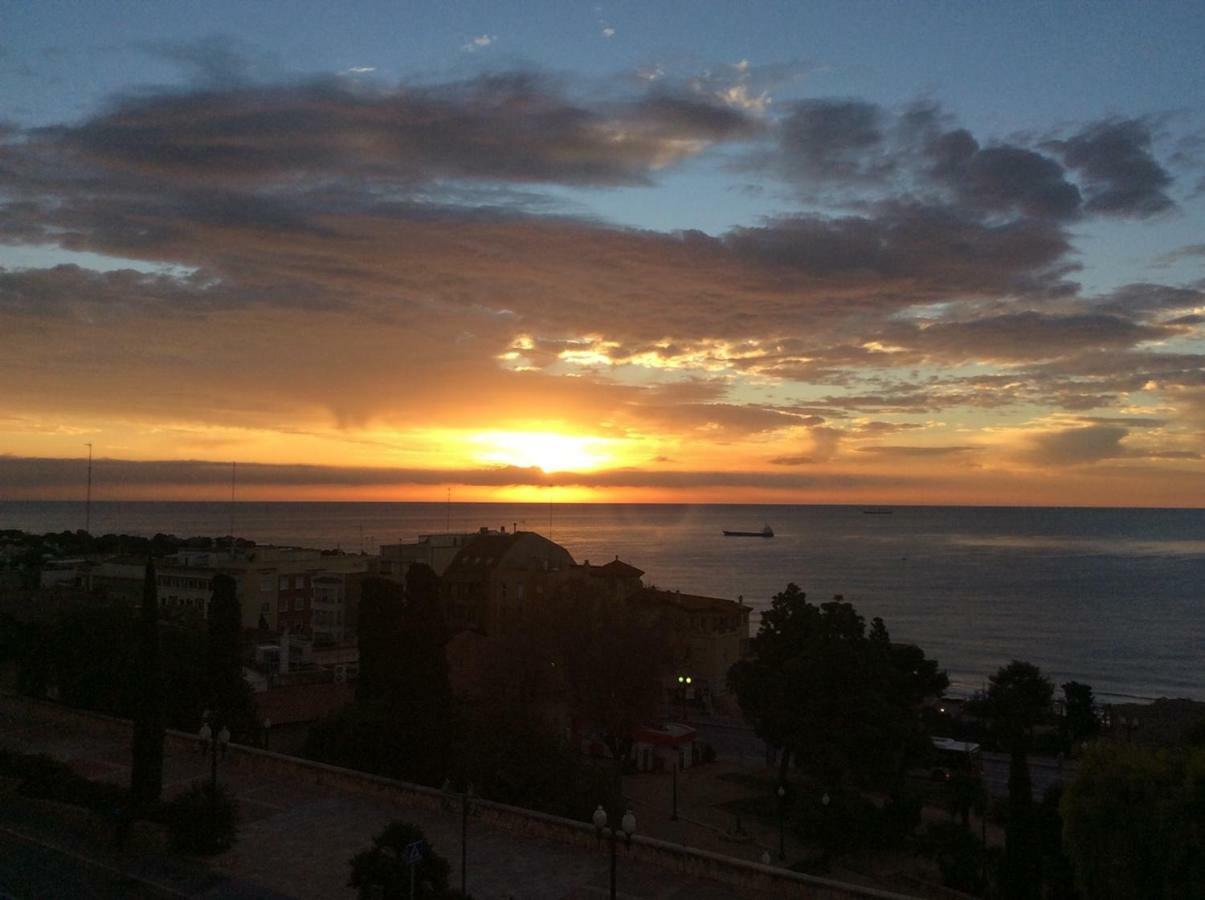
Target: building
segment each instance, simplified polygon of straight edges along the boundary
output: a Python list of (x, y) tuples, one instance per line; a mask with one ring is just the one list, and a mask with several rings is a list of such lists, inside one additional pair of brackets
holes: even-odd
[[(343, 576), (367, 572), (375, 561), (375, 557), (292, 547), (255, 546), (248, 548), (240, 548), (233, 553), (198, 550), (182, 550), (172, 559), (193, 567), (232, 575), (237, 580), (243, 627), (249, 629), (259, 627), (261, 620), (274, 633), (286, 628), (296, 632), (313, 633), (313, 624), (315, 579), (323, 575)], [(355, 594), (345, 586), (342, 615), (345, 632), (349, 614), (346, 607)], [(323, 614), (339, 612), (326, 602)], [(332, 599), (329, 590), (323, 598)]]
[[(161, 608), (167, 614), (175, 613), (206, 618), (212, 592), (212, 579), (217, 574), (234, 574), (225, 570), (182, 564), (172, 558), (155, 561), (157, 597)], [(147, 558), (139, 556), (112, 557), (93, 565), (88, 573), (88, 587), (107, 596), (133, 604), (140, 604), (144, 587)]]
[(441, 598), (449, 631), (473, 630), (485, 635), (504, 632), (522, 620), (524, 609), (528, 604), (541, 602), (562, 579), (576, 568), (573, 558), (565, 548), (534, 532), (492, 532), (483, 528), (474, 538), (463, 545), (441, 575)]
[(427, 565), (441, 577), (462, 548), (483, 533), (499, 533), (482, 530), (477, 532), (422, 534), (412, 543), (382, 544), (379, 549), (380, 557), (373, 573), (394, 580), (404, 580), (406, 572), (412, 564), (419, 563)]
[[(675, 669), (666, 676), (667, 697), (672, 701), (700, 703), (706, 707), (730, 705), (727, 674), (732, 665), (748, 654), (750, 609), (741, 602), (648, 587), (643, 587), (629, 597), (630, 602), (652, 606), (667, 613), (671, 629)], [(677, 682), (679, 676), (690, 679), (689, 684)]]
[[(244, 629), (254, 629), (264, 622), (271, 631), (291, 630), (337, 641), (354, 632), (355, 604), (359, 595), (354, 576), (368, 571), (375, 557), (334, 553), (314, 549), (265, 546), (250, 546), (228, 551), (186, 549), (155, 562), (159, 602), (165, 610), (191, 611), (204, 618), (212, 591), (212, 578), (219, 573), (234, 577)], [(114, 557), (83, 569), (86, 587), (135, 604), (141, 600), (146, 562), (145, 557)]]

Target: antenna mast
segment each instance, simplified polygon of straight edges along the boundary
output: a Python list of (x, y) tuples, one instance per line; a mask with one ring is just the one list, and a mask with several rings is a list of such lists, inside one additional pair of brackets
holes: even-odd
[(230, 557), (233, 561), (235, 557), (235, 500), (236, 478), (236, 469), (237, 463), (232, 460), (231, 481), (230, 518)]
[(88, 449), (87, 487), (86, 494), (85, 532), (90, 534), (90, 509), (91, 503), (92, 471), (93, 445), (91, 441), (86, 444)]

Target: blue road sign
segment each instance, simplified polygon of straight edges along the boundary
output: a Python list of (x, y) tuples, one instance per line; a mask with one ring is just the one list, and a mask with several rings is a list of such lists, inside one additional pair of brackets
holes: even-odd
[(404, 848), (403, 857), (403, 863), (407, 865), (415, 865), (422, 861), (423, 853), (423, 841), (416, 841), (409, 844)]

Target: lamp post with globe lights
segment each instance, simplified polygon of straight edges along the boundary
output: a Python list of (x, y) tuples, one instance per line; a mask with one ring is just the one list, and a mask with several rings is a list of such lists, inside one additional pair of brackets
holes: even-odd
[(785, 806), (786, 792), (785, 785), (780, 784), (776, 792), (778, 799), (779, 849), (779, 860), (785, 860)]
[(215, 733), (214, 729), (210, 722), (211, 714), (207, 709), (203, 714), (203, 722), (198, 732), (199, 749), (202, 753), (209, 752), (211, 762), (209, 791), (210, 795), (211, 823), (211, 830), (216, 833), (217, 821), (217, 808), (218, 796), (217, 773), (219, 753), (224, 759), (231, 737), (229, 729), (224, 725)]
[[(608, 817), (606, 812), (600, 804), (593, 813), (592, 820), (597, 836), (600, 840), (606, 838), (610, 845), (610, 900), (616, 900), (616, 886), (617, 846), (620, 830), (606, 827)], [(620, 825), (626, 845), (630, 847), (632, 837), (636, 829), (636, 821), (632, 810), (628, 809), (623, 816)]]

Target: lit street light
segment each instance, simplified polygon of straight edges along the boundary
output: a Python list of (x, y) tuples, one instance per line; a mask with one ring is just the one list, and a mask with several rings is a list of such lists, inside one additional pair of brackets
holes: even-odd
[[(610, 900), (616, 900), (616, 877), (618, 832), (615, 828), (607, 829), (607, 814), (600, 803), (593, 814), (592, 820), (596, 833), (599, 839), (606, 837), (610, 845)], [(628, 808), (621, 820), (621, 827), (625, 840), (626, 845), (630, 847), (632, 837), (636, 829), (636, 820), (632, 811)]]
[(681, 674), (677, 676), (678, 689), (678, 693), (683, 720), (685, 722), (687, 718), (686, 703), (686, 692), (693, 682), (692, 676)]

